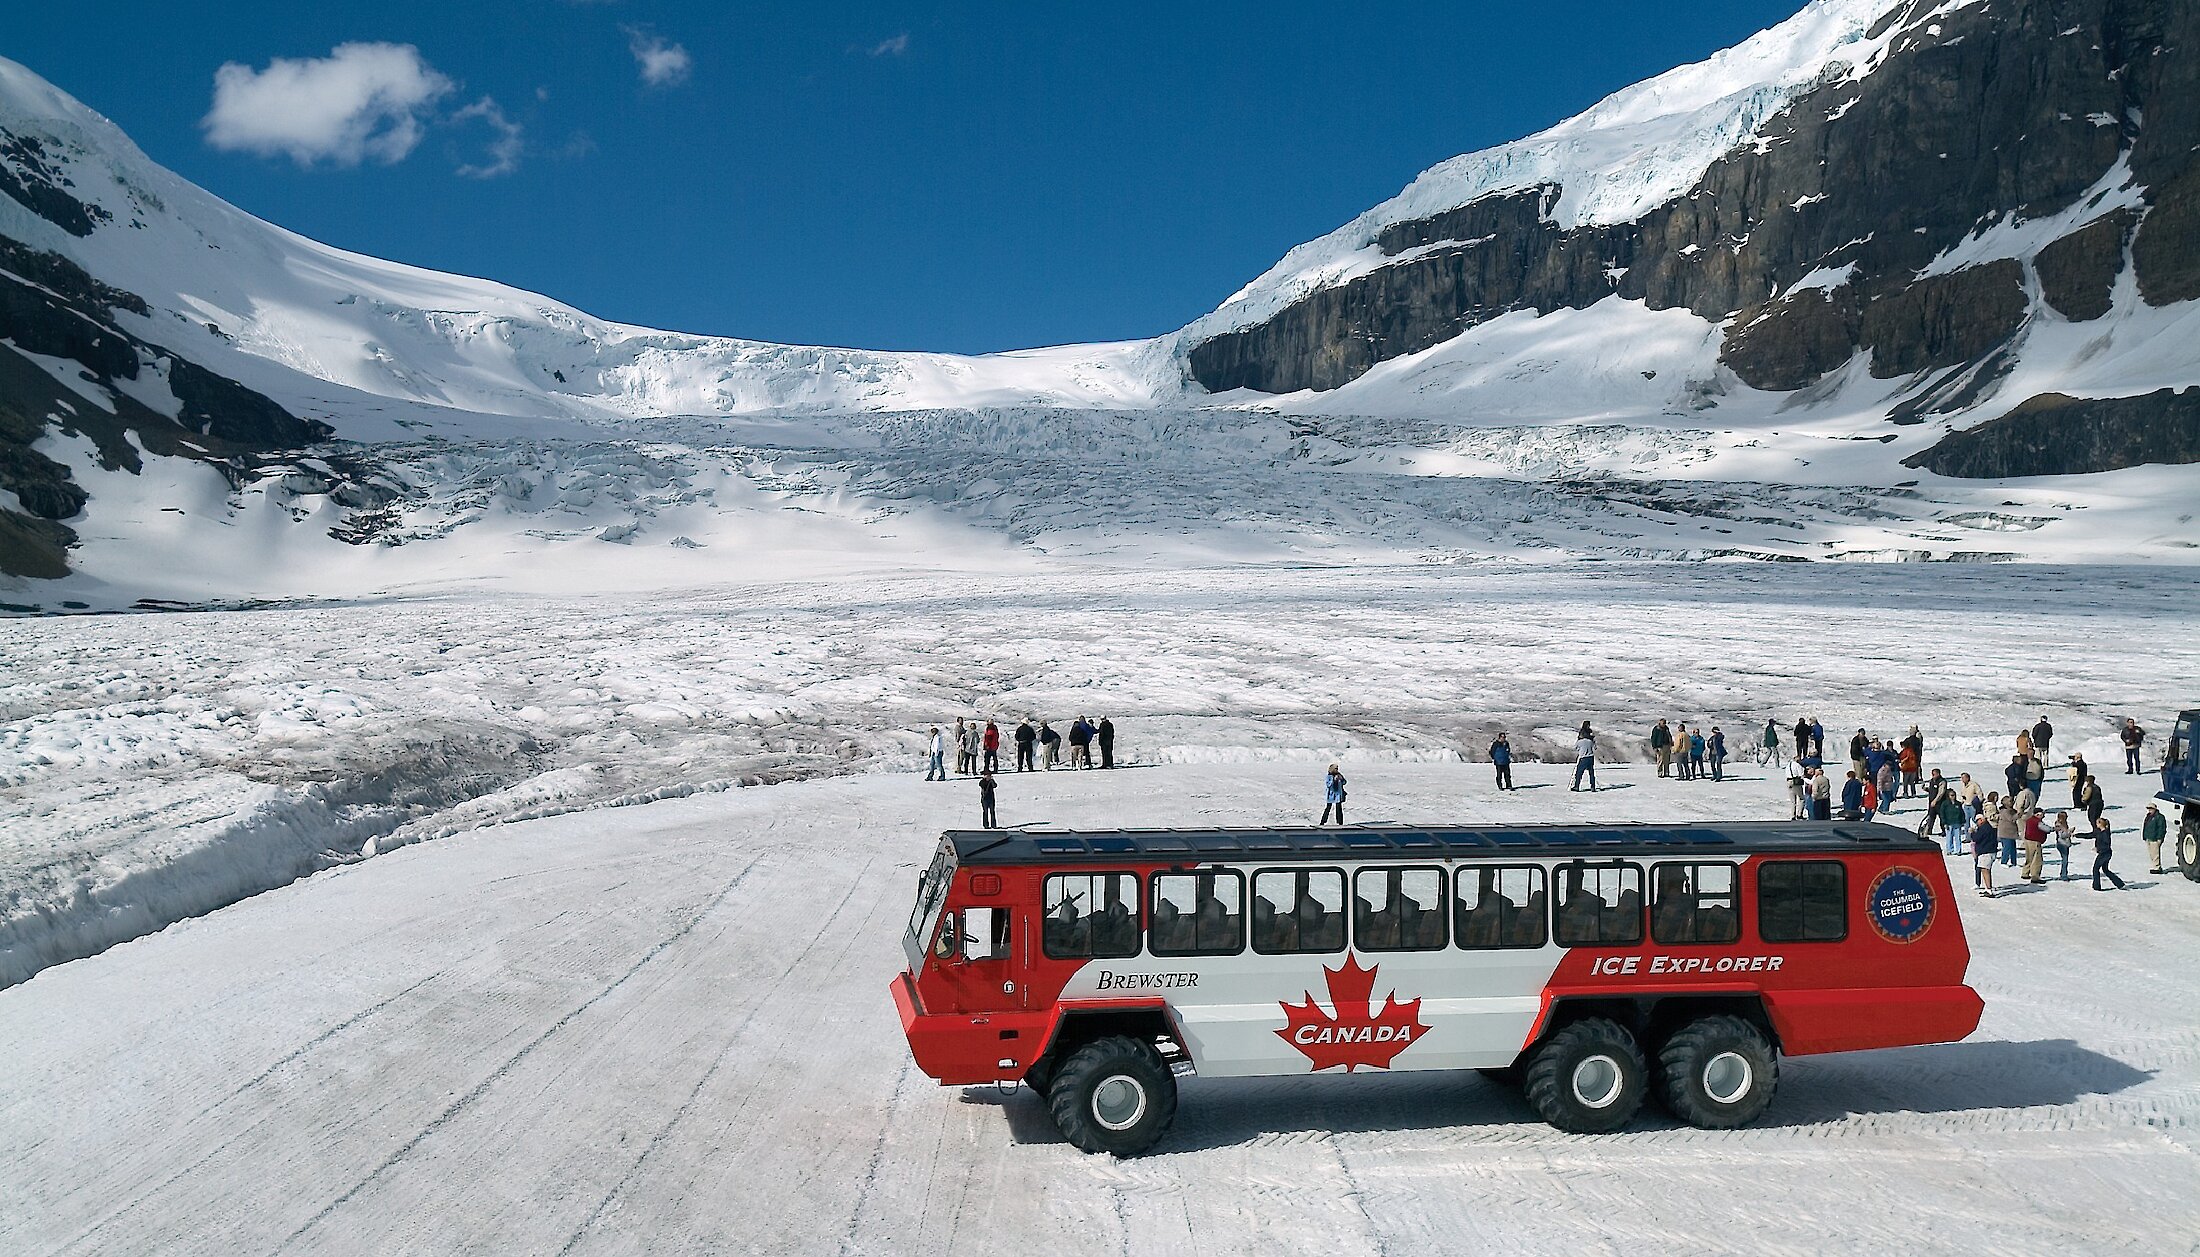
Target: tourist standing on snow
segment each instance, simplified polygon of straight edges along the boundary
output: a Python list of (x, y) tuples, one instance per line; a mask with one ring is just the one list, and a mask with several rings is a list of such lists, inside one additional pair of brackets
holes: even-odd
[(1898, 752), (1898, 766), (1902, 774), (1903, 797), (1917, 797), (1923, 768), (1924, 741), (1917, 725), (1912, 725), (1900, 744)]
[(2127, 774), (2137, 774), (2141, 772), (2141, 748), (2146, 736), (2145, 731), (2137, 725), (2135, 719), (2128, 717), (2119, 735), (2125, 752)]
[(997, 782), (989, 770), (980, 776), (978, 781), (981, 805), (981, 827), (988, 829), (997, 827), (996, 794)]
[(2043, 852), (2046, 833), (2043, 813), (2034, 807), (2025, 813), (2019, 840), (2022, 863), (2020, 874), (2022, 881), (2033, 884), (2044, 884), (2043, 869)]
[(967, 774), (971, 769), (967, 753), (967, 726), (963, 718), (957, 718), (954, 733), (954, 748), (956, 755), (956, 773), (960, 775)]
[(2082, 796), (2085, 784), (2090, 778), (2090, 769), (2081, 753), (2074, 753), (2068, 767), (2068, 772), (2074, 807), (2084, 807)]
[(1864, 804), (1864, 784), (1855, 770), (1850, 770), (1842, 789), (1842, 820), (1855, 821), (1862, 819)]
[(1868, 778), (1870, 774), (1867, 758), (1869, 750), (1869, 739), (1865, 730), (1860, 727), (1850, 741), (1848, 750), (1851, 770), (1860, 779)]
[(1579, 792), (1582, 779), (1586, 775), (1591, 792), (1598, 790), (1595, 773), (1595, 741), (1590, 722), (1584, 720), (1578, 732), (1576, 744), (1577, 760), (1572, 789)]
[(974, 720), (963, 729), (962, 736), (963, 749), (966, 766), (963, 771), (974, 775), (980, 771), (980, 758), (983, 748), (983, 735), (979, 724)]
[(1332, 763), (1327, 769), (1324, 788), (1324, 807), (1318, 825), (1327, 824), (1333, 812), (1338, 826), (1345, 825), (1344, 807), (1347, 797), (1346, 780), (1337, 763)]
[(1689, 771), (1688, 776), (1690, 780), (1702, 780), (1706, 775), (1707, 743), (1700, 725), (1690, 730), (1688, 737)]
[(1806, 814), (1807, 778), (1799, 760), (1790, 760), (1787, 766), (1787, 785), (1791, 808), (1791, 820), (1802, 820)]
[(929, 765), (925, 781), (946, 780), (947, 776), (944, 766), (944, 738), (939, 727), (931, 727), (929, 734), (928, 752), (929, 756)]
[(1776, 721), (1768, 717), (1760, 739), (1761, 754), (1760, 763), (1767, 763), (1776, 768), (1781, 766), (1782, 761), (1780, 731)]
[(2044, 761), (2051, 760), (2051, 746), (2054, 730), (2044, 713), (2030, 731), (2030, 738), (2033, 752)]
[(1996, 810), (1994, 818), (1997, 838), (1999, 843), (2001, 864), (2013, 868), (2018, 864), (2018, 842), (2023, 823), (2011, 799), (2003, 799)]
[(1031, 771), (1035, 769), (1035, 755), (1034, 751), (1037, 733), (1027, 716), (1014, 731), (1014, 739), (1016, 746), (1016, 768), (1018, 772)]
[(1799, 717), (1793, 731), (1795, 746), (1795, 757), (1800, 760), (1807, 759), (1810, 753), (1810, 725), (1807, 717)]
[(1715, 725), (1707, 742), (1707, 751), (1711, 768), (1712, 781), (1723, 781), (1723, 765), (1728, 756), (1728, 750), (1723, 732)]
[(2050, 831), (2050, 837), (2058, 853), (2060, 868), (2060, 880), (2067, 882), (2070, 878), (2068, 870), (2070, 852), (2074, 841), (2074, 835), (2067, 811), (2059, 811)]
[(1895, 809), (1895, 802), (1899, 795), (1899, 779), (1897, 761), (1892, 757), (1883, 757), (1877, 771), (1876, 784), (1880, 810), (1892, 813)]
[(1649, 734), (1649, 743), (1653, 752), (1657, 777), (1664, 778), (1669, 776), (1673, 756), (1674, 736), (1665, 718), (1660, 718)]
[(2007, 793), (2013, 795), (2024, 788), (2028, 779), (2026, 758), (2020, 753), (2013, 756), (2011, 762), (2003, 768)]
[(1099, 748), (1101, 756), (1100, 768), (1107, 769), (1114, 767), (1113, 752), (1115, 736), (1115, 729), (1110, 718), (1103, 716), (1095, 730), (1094, 739)]
[(2149, 803), (2142, 826), (2142, 839), (2146, 847), (2150, 874), (2163, 874), (2161, 854), (2167, 831), (2166, 820), (2158, 805)]
[(1971, 830), (1974, 870), (1974, 884), (1982, 895), (1990, 898), (1994, 896), (1993, 871), (1998, 845), (1995, 828), (1991, 819), (1982, 815)]
[(984, 724), (982, 740), (984, 770), (989, 774), (998, 770), (998, 753), (1001, 742), (1001, 735), (996, 723), (989, 719)]
[(1041, 719), (1038, 738), (1044, 753), (1044, 767), (1050, 771), (1058, 763), (1061, 741), (1061, 736), (1058, 731), (1052, 730), (1048, 721)]
[(1831, 786), (1830, 779), (1822, 767), (1814, 767), (1810, 770), (1814, 818), (1821, 821), (1832, 820)]
[(1938, 804), (1938, 812), (1945, 839), (1946, 855), (1958, 855), (1963, 852), (1967, 833), (1966, 809), (1955, 790), (1944, 790)]
[(2104, 876), (2114, 883), (2117, 890), (2128, 889), (2123, 879), (2109, 867), (2112, 854), (2111, 829), (2105, 819), (2095, 818), (2092, 833), (2095, 849), (2093, 868), (2093, 889), (2097, 891), (2107, 889), (2100, 884)]
[(2092, 827), (2098, 828), (2105, 808), (2105, 800), (2095, 779), (2089, 775), (2084, 780), (2078, 792), (2078, 806), (2084, 810)]
[(1501, 731), (1489, 748), (1490, 759), (1494, 767), (1497, 789), (1508, 791), (1514, 789), (1511, 767), (1512, 763), (1512, 751), (1507, 734)]
[(1923, 836), (1931, 835), (1939, 828), (1941, 804), (1944, 796), (1950, 792), (1950, 786), (1939, 770), (1935, 769), (1922, 789), (1925, 802), (1925, 816), (1918, 831)]
[(1093, 735), (1093, 727), (1081, 714), (1072, 724), (1069, 735), (1070, 761), (1073, 767), (1083, 769), (1091, 767), (1090, 743)]

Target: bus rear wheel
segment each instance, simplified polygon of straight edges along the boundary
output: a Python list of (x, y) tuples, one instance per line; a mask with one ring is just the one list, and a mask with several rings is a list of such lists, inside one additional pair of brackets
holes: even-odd
[(2200, 882), (2200, 819), (2186, 818), (2181, 823), (2176, 842), (2177, 861), (2180, 871), (2191, 881)]
[(1070, 1143), (1083, 1151), (1129, 1157), (1146, 1151), (1164, 1135), (1175, 1117), (1177, 1096), (1173, 1074), (1152, 1046), (1122, 1035), (1087, 1043), (1069, 1056), (1054, 1075), (1047, 1090), (1048, 1109), (1056, 1125)]
[(1607, 1018), (1592, 1018), (1576, 1022), (1555, 1033), (1533, 1052), (1524, 1073), (1524, 1093), (1531, 1107), (1552, 1126), (1571, 1133), (1605, 1133), (1623, 1126), (1639, 1109), (1645, 1096), (1647, 1068), (1640, 1047), (1625, 1028)]
[(1776, 1052), (1758, 1029), (1740, 1017), (1723, 1015), (1702, 1018), (1686, 1025), (1669, 1037), (1659, 1052), (1658, 1077), (1660, 1099), (1675, 1116), (1699, 1129), (1730, 1130), (1756, 1120), (1771, 1102), (1777, 1081)]

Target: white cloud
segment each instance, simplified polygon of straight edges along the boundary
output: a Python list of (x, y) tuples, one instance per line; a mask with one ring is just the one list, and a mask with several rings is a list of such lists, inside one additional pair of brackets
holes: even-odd
[(348, 167), (369, 158), (389, 164), (405, 158), (419, 142), (429, 108), (454, 88), (453, 82), (426, 63), (415, 46), (378, 42), (353, 42), (338, 45), (327, 58), (274, 58), (263, 71), (233, 61), (217, 69), (212, 107), (202, 123), (208, 143), (219, 149), (289, 157), (304, 167), (323, 160)]
[(906, 52), (910, 41), (910, 36), (906, 31), (873, 45), (867, 52), (873, 57), (902, 55)]
[(488, 145), (488, 159), (483, 163), (459, 165), (455, 173), (464, 177), (486, 179), (508, 174), (517, 169), (524, 146), (522, 127), (508, 118), (492, 96), (483, 96), (480, 100), (454, 113), (449, 120), (454, 124), (475, 119), (483, 120), (496, 134)]
[(641, 27), (624, 26), (629, 42), (629, 48), (636, 61), (643, 83), (653, 87), (669, 87), (685, 81), (692, 70), (692, 57), (684, 47)]

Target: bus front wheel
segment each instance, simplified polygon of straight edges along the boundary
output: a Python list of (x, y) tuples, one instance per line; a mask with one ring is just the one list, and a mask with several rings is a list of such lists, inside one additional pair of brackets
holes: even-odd
[(1050, 1115), (1068, 1142), (1084, 1151), (1127, 1157), (1141, 1154), (1159, 1140), (1173, 1122), (1177, 1101), (1174, 1075), (1151, 1045), (1123, 1035), (1088, 1043), (1071, 1054), (1052, 1078), (1046, 1094)]

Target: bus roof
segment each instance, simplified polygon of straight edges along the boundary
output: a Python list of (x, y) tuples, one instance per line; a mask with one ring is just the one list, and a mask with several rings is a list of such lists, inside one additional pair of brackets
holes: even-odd
[(1335, 862), (1368, 859), (1616, 858), (1626, 856), (1684, 857), (1691, 854), (1731, 858), (1755, 854), (1843, 853), (1938, 846), (1909, 830), (1883, 824), (1851, 822), (1780, 822), (1754, 821), (1639, 824), (1444, 827), (1369, 825), (1328, 828), (1236, 828), (1057, 831), (951, 830), (942, 835), (962, 865), (1155, 864)]

